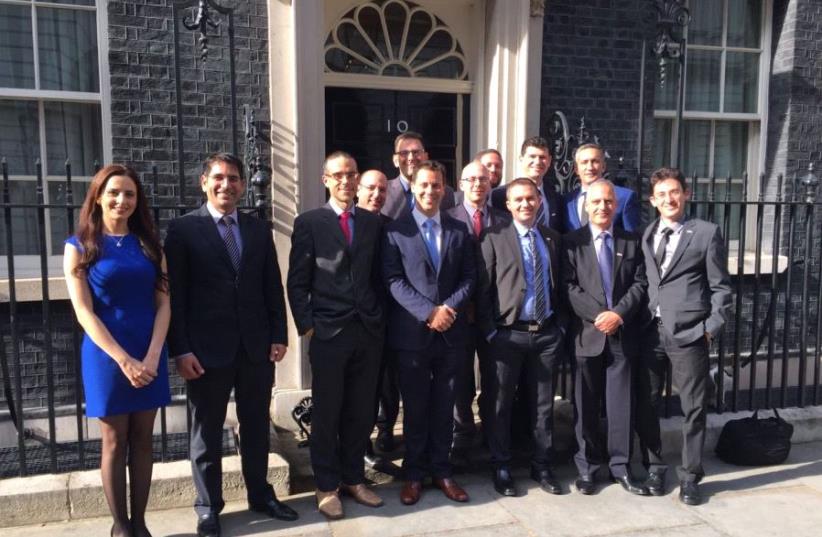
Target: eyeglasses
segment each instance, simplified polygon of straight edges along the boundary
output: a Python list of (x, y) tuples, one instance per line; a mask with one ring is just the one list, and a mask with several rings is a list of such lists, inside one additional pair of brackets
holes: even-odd
[(398, 151), (394, 153), (403, 158), (407, 158), (410, 156), (417, 157), (422, 155), (426, 151), (423, 149), (417, 149), (413, 150), (408, 150)]
[(323, 176), (332, 178), (337, 181), (342, 181), (340, 180), (346, 179), (350, 181), (355, 179), (359, 176), (358, 172), (337, 172), (333, 173), (327, 173)]
[(481, 176), (477, 177), (465, 177), (460, 179), (466, 183), (477, 184), (485, 184), (490, 182), (490, 178), (486, 176)]

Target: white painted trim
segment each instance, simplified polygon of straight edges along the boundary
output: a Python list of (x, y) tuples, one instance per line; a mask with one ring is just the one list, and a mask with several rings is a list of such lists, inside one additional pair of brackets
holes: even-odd
[(86, 103), (101, 103), (101, 93), (52, 90), (42, 90), (15, 88), (0, 88), (0, 98), (12, 98), (18, 100), (41, 100), (71, 102)]
[[(758, 114), (750, 113), (726, 113), (714, 112), (694, 111), (686, 112), (683, 115), (684, 119), (689, 120), (708, 120), (731, 121), (760, 121), (762, 117)], [(658, 118), (675, 119), (676, 115), (675, 111), (663, 110), (658, 110), (654, 112), (654, 118)]]
[(102, 148), (101, 163), (112, 162), (113, 156), (111, 98), (111, 88), (108, 55), (109, 51), (108, 40), (108, 31), (107, 0), (96, 0), (97, 10), (97, 25), (98, 31), (97, 36), (99, 83), (100, 94), (99, 99), (101, 111), (101, 122)]
[(471, 94), (475, 83), (468, 81), (441, 79), (382, 76), (376, 75), (325, 72), (322, 78), (324, 86), (337, 87), (364, 88), (382, 90), (414, 91), (427, 92)]

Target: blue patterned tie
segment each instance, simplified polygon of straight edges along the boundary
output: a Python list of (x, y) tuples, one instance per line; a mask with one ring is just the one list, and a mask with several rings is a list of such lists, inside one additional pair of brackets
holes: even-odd
[(528, 232), (529, 238), (529, 245), (534, 271), (534, 292), (535, 296), (534, 309), (534, 320), (540, 323), (546, 318), (546, 301), (545, 290), (544, 267), (543, 261), (540, 255), (539, 250), (536, 246), (536, 232), (532, 229)]
[(437, 271), (439, 271), (440, 257), (436, 242), (435, 221), (432, 219), (428, 219), (423, 224), (423, 230), (424, 228), (423, 236), (431, 261)]
[(610, 234), (606, 232), (602, 232), (599, 236), (602, 242), (598, 255), (598, 263), (603, 287), (608, 307), (610, 310), (612, 306), (612, 290), (613, 268), (613, 252), (610, 243), (611, 238)]
[(239, 248), (233, 232), (234, 219), (230, 216), (226, 215), (221, 218), (221, 222), (226, 229), (223, 237), (230, 259), (235, 270), (235, 272), (238, 271), (240, 262), (240, 255)]
[(413, 210), (415, 204), (415, 200), (414, 195), (410, 188), (404, 192), (405, 194), (406, 202), (409, 209)]

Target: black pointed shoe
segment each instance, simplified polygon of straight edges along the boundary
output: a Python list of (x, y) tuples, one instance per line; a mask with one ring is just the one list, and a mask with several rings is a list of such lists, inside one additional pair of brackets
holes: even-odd
[(692, 481), (681, 481), (680, 484), (679, 498), (681, 502), (687, 505), (694, 506), (699, 505), (702, 500), (699, 488), (696, 482)]
[(196, 532), (198, 537), (220, 537), (221, 531), (218, 514), (214, 512), (210, 512), (199, 516), (198, 519)]
[(499, 468), (494, 471), (493, 479), (494, 489), (500, 494), (504, 496), (515, 496), (517, 494), (513, 479), (508, 468)]
[(537, 482), (543, 490), (549, 493), (557, 495), (563, 494), (562, 488), (550, 469), (535, 470), (531, 469), (531, 478)]
[(271, 498), (262, 504), (258, 504), (250, 505), (250, 510), (257, 512), (264, 513), (273, 518), (285, 521), (293, 521), (298, 519), (298, 513), (290, 507), (275, 498)]
[(651, 471), (648, 475), (644, 483), (644, 485), (653, 496), (663, 496), (665, 493), (665, 472), (657, 472)]
[(597, 488), (595, 482), (594, 477), (590, 475), (580, 475), (575, 481), (575, 487), (581, 494), (586, 495), (592, 495), (596, 493)]
[(614, 482), (619, 483), (626, 492), (642, 496), (649, 496), (650, 492), (646, 486), (635, 481), (628, 475), (613, 478)]

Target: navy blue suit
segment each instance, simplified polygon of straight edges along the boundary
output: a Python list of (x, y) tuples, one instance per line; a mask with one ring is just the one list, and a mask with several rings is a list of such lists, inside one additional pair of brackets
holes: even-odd
[[(640, 205), (636, 193), (630, 189), (614, 185), (617, 203), (616, 213), (614, 217), (614, 226), (622, 228), (630, 232), (641, 232), (641, 220)], [(580, 228), (581, 224), (578, 211), (578, 199), (582, 190), (578, 188), (564, 195), (564, 205), (563, 218), (566, 233)]]
[[(441, 260), (438, 272), (430, 259), (424, 240), (411, 211), (406, 211), (387, 226), (383, 241), (383, 277), (393, 301), (389, 310), (387, 340), (389, 346), (397, 352), (401, 392), (404, 403), (404, 427), (406, 453), (403, 466), (407, 480), (420, 481), (428, 473), (437, 478), (450, 477), (449, 453), (452, 437), (455, 376), (468, 339), (469, 329), (466, 312), (476, 282), (475, 247), (464, 224), (442, 213), (441, 218), (442, 236), (440, 254)], [(428, 328), (427, 321), (433, 309), (443, 303), (457, 311), (457, 318), (447, 331), (441, 333)], [(427, 473), (422, 464), (425, 458), (431, 463)]]

